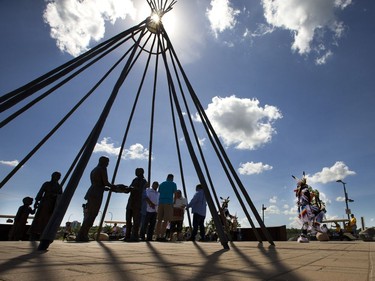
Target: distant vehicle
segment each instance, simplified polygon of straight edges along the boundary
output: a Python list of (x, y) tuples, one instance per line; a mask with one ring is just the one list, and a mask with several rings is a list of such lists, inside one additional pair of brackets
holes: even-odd
[(331, 220), (326, 220), (321, 223), (323, 224), (327, 224), (327, 226), (329, 230), (329, 232), (328, 232), (330, 240), (350, 241), (359, 239), (356, 236), (351, 233), (351, 228), (350, 230), (348, 226), (349, 224), (349, 220), (347, 219), (333, 219)]

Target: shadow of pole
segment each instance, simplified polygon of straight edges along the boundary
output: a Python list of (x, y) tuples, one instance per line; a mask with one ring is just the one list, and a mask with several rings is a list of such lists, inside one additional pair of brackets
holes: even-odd
[[(164, 266), (165, 271), (168, 275), (168, 277), (164, 279), (167, 280), (179, 280), (180, 274), (179, 276), (178, 271), (173, 268), (173, 266), (183, 266), (184, 264), (179, 263), (175, 263), (171, 265), (171, 263), (163, 257), (163, 253), (159, 252), (150, 242), (145, 242), (148, 244), (147, 245), (153, 253), (156, 261), (157, 259), (159, 263), (159, 268), (163, 268)], [(175, 248), (178, 250), (178, 247)]]
[(270, 270), (268, 266), (267, 269), (263, 268), (259, 265), (256, 265), (254, 260), (253, 260), (247, 255), (238, 247), (232, 242), (231, 245), (233, 251), (238, 254), (241, 259), (245, 261), (251, 266), (257, 268), (257, 271), (253, 273), (255, 277), (262, 278), (262, 280), (274, 280), (283, 275), (288, 274), (288, 280), (299, 280), (300, 277), (292, 272), (294, 269), (288, 267), (283, 263), (275, 246), (270, 244), (267, 249), (262, 243), (258, 244), (257, 248), (264, 257), (268, 258), (269, 262), (266, 264), (272, 263), (272, 270)]
[[(207, 273), (207, 269), (209, 268), (212, 273), (212, 275), (216, 276), (220, 272), (228, 271), (226, 269), (219, 266), (218, 265), (218, 261), (220, 256), (229, 251), (229, 249), (221, 249), (209, 255), (204, 251), (202, 247), (200, 247), (198, 243), (194, 242), (193, 243), (194, 245), (201, 255), (203, 257), (207, 260), (206, 261), (203, 265), (202, 263), (201, 269), (196, 275), (193, 279), (193, 280), (197, 280), (208, 277), (209, 273)], [(220, 280), (231, 280), (229, 279), (224, 277), (223, 275)]]
[(112, 272), (117, 274), (118, 279), (116, 277), (115, 280), (129, 280), (130, 280), (135, 277), (131, 274), (128, 274), (126, 270), (124, 261), (121, 260), (121, 258), (117, 257), (115, 253), (104, 243), (101, 241), (96, 242), (103, 248), (105, 252), (108, 256), (109, 265), (113, 268)]
[[(37, 249), (38, 245), (36, 241), (31, 241), (31, 252), (23, 255), (20, 255), (0, 264), (0, 276), (3, 274), (16, 268), (29, 267), (31, 262), (41, 269), (40, 273), (41, 272), (44, 280), (51, 280), (55, 277), (51, 271), (52, 270), (48, 270), (48, 258), (44, 255), (48, 251), (38, 251)], [(7, 280), (3, 279), (0, 277), (0, 280)]]

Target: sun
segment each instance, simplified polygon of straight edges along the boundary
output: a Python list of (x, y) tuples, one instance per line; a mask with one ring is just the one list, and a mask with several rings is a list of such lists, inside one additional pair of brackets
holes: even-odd
[[(178, 18), (177, 14), (177, 10), (171, 8), (163, 10), (164, 9), (151, 9), (150, 5), (145, 1), (138, 7), (137, 20), (140, 21), (144, 20), (145, 18), (149, 18), (152, 24), (150, 32), (157, 32), (153, 29), (159, 24), (162, 24), (165, 29), (170, 37), (173, 38), (176, 36), (176, 32), (178, 23), (177, 18)], [(175, 3), (177, 1), (173, 1), (169, 4)]]
[(153, 12), (150, 17), (152, 21), (156, 24), (162, 23), (161, 22), (161, 16), (159, 16), (159, 14), (155, 12)]

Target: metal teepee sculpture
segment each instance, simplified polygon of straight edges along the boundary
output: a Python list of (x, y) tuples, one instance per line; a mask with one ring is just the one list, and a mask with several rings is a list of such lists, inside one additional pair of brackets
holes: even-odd
[[(224, 231), (219, 214), (220, 204), (203, 150), (201, 148), (197, 130), (191, 116), (191, 106), (196, 110), (205, 131), (220, 164), (244, 212), (252, 227), (258, 241), (262, 244), (262, 239), (255, 226), (249, 213), (250, 208), (264, 235), (270, 244), (275, 245), (270, 235), (230, 161), (187, 76), (179, 60), (162, 22), (163, 15), (170, 11), (177, 2), (173, 0), (147, 0), (151, 10), (151, 15), (139, 24), (105, 41), (88, 51), (23, 86), (0, 97), (0, 112), (11, 112), (6, 118), (0, 121), (0, 128), (9, 124), (17, 117), (39, 102), (100, 61), (113, 51), (125, 48), (123, 55), (99, 78), (97, 83), (78, 101), (56, 125), (20, 162), (0, 183), (0, 189), (24, 165), (97, 89), (108, 77), (117, 71), (118, 75), (108, 98), (96, 122), (76, 156), (63, 179), (61, 184), (65, 186), (62, 197), (41, 237), (38, 250), (46, 250), (52, 242), (65, 214), (97, 143), (108, 116), (119, 94), (129, 94), (129, 101), (131, 95), (127, 92), (126, 83), (135, 65), (143, 64), (143, 70), (140, 76), (138, 88), (132, 91), (134, 100), (124, 131), (123, 139), (112, 178), (114, 184), (125, 145), (141, 94), (145, 94), (144, 87), (149, 74), (152, 78), (152, 89), (147, 93), (151, 102), (150, 111), (148, 176), (149, 183), (151, 178), (154, 129), (154, 120), (156, 109), (156, 98), (161, 94), (157, 87), (163, 73), (166, 86), (163, 94), (168, 93), (168, 97), (176, 147), (184, 194), (187, 198), (182, 159), (178, 133), (182, 132), (191, 162), (194, 167), (198, 179), (203, 186), (209, 209), (216, 227), (221, 244), (225, 249), (229, 249), (227, 236)], [(101, 220), (101, 226), (111, 198), (111, 192), (109, 192)], [(9, 110), (18, 105), (17, 110)]]

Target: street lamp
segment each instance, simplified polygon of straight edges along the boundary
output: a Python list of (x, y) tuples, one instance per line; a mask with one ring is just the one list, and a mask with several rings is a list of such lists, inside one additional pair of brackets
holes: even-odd
[(73, 214), (70, 214), (68, 218), (68, 222), (70, 222), (70, 219)]
[(350, 214), (351, 212), (348, 206), (348, 202), (354, 202), (354, 200), (350, 199), (348, 199), (348, 195), (346, 189), (346, 183), (341, 180), (340, 180), (335, 181), (343, 184), (343, 185), (345, 197), (346, 209), (346, 213), (348, 217), (348, 220), (350, 220)]
[(268, 208), (263, 205), (265, 204), (262, 204), (262, 219), (264, 224), (264, 211)]

